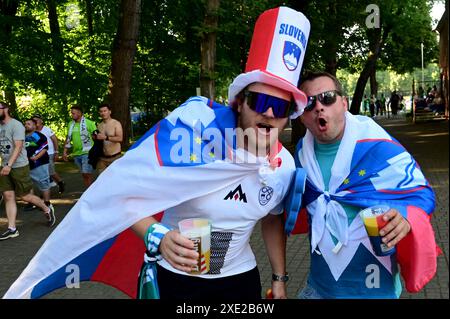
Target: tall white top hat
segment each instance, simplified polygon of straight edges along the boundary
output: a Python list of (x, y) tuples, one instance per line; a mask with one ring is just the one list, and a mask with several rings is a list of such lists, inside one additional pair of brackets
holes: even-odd
[(233, 102), (237, 94), (248, 85), (255, 82), (260, 82), (274, 86), (287, 91), (291, 92), (296, 103), (297, 108), (291, 116), (292, 120), (302, 114), (307, 101), (307, 96), (300, 90), (297, 87), (304, 58), (310, 31), (310, 22), (302, 13), (287, 7), (278, 7), (264, 12), (259, 16), (256, 22), (246, 66), (245, 72), (236, 77), (233, 82), (229, 87), (228, 95), (230, 104)]

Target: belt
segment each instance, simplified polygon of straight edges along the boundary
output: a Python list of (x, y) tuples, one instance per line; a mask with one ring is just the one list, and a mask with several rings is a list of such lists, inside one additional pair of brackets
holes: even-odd
[(121, 152), (118, 152), (118, 153), (111, 155), (107, 156), (107, 155), (100, 156), (102, 157), (105, 158), (112, 158), (117, 156), (121, 154)]

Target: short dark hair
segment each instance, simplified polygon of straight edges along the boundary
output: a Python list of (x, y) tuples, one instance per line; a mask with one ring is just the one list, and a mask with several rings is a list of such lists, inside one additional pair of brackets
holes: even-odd
[(107, 107), (110, 111), (111, 109), (111, 105), (108, 103), (102, 103), (98, 106), (98, 110), (99, 110), (104, 107)]
[(33, 118), (29, 118), (24, 121), (26, 122), (27, 121), (31, 121), (36, 125), (37, 125), (37, 121), (32, 117)]
[(74, 109), (79, 110), (82, 114), (83, 112), (83, 111), (82, 107), (78, 104), (72, 104), (72, 107), (71, 105), (70, 110)]
[(324, 71), (307, 71), (303, 77), (301, 79), (300, 86), (299, 84), (300, 89), (301, 89), (305, 82), (312, 81), (320, 77), (326, 77), (330, 78), (333, 82), (337, 91), (342, 95), (344, 94), (343, 90), (342, 85), (336, 77), (329, 73)]
[(37, 118), (42, 120), (43, 122), (43, 118), (41, 114), (34, 114), (33, 116), (32, 114), (32, 119), (33, 119)]

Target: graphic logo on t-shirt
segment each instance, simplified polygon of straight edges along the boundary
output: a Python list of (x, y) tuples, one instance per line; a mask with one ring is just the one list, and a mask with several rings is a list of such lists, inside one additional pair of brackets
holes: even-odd
[(226, 200), (233, 200), (233, 198), (236, 202), (237, 200), (242, 201), (245, 203), (247, 203), (246, 195), (247, 194), (243, 193), (241, 185), (240, 185), (234, 190), (229, 192), (227, 196), (223, 199)]
[(273, 195), (273, 188), (268, 186), (265, 186), (261, 188), (259, 192), (259, 201), (260, 205), (265, 206), (271, 199)]

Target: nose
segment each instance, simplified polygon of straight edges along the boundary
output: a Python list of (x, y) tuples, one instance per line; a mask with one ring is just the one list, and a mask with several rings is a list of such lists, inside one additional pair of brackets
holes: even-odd
[(270, 107), (265, 111), (267, 112), (261, 113), (266, 117), (271, 118), (275, 118), (272, 107)]
[(315, 101), (314, 111), (316, 112), (320, 112), (323, 111), (324, 107), (322, 103), (317, 99)]

